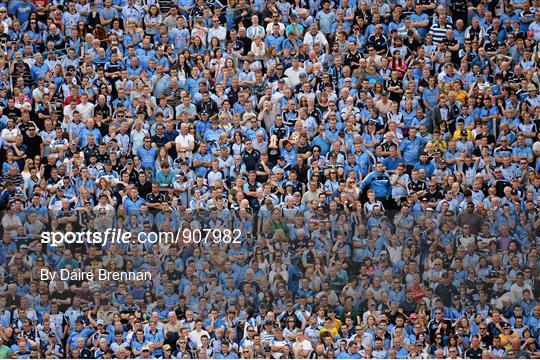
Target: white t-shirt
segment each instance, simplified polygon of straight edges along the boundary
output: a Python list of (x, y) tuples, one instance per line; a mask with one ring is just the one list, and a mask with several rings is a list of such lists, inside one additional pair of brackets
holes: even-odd
[(188, 157), (192, 157), (192, 151), (189, 150), (189, 149), (193, 143), (194, 144), (195, 140), (193, 136), (193, 135), (188, 133), (187, 135), (180, 134), (176, 137), (175, 142), (175, 143), (181, 147), (186, 149), (186, 154)]
[[(271, 346), (283, 346), (289, 343), (286, 341), (288, 340), (284, 339), (280, 341), (274, 339), (271, 343)], [(272, 358), (279, 359), (283, 356), (283, 353), (279, 352), (271, 352)]]
[(2, 130), (2, 131), (0, 135), (2, 139), (6, 139), (6, 137), (11, 136), (15, 137), (16, 136), (20, 134), (20, 131), (18, 127), (14, 127), (14, 128), (10, 130), (6, 128)]
[(301, 342), (296, 341), (294, 345), (293, 344), (293, 349), (295, 353), (295, 356), (297, 351), (301, 351), (303, 352), (307, 350), (308, 351), (309, 351), (313, 350), (313, 347), (310, 342), (306, 339), (305, 339)]
[(201, 339), (202, 336), (205, 335), (208, 337), (209, 337), (209, 333), (205, 330), (197, 331), (198, 330), (193, 330), (189, 335), (189, 339), (194, 342), (197, 346), (197, 347), (201, 347), (202, 346)]
[(76, 106), (76, 110), (81, 114), (81, 118), (83, 122), (87, 122), (85, 121), (93, 116), (94, 106), (94, 104), (88, 102), (85, 104), (80, 103)]
[(144, 144), (144, 138), (149, 135), (148, 131), (142, 129), (139, 131), (135, 129), (131, 131), (132, 147), (132, 152), (135, 156), (136, 155), (139, 148), (141, 148)]
[[(9, 226), (15, 225), (20, 226), (22, 225), (21, 221), (19, 217), (15, 215), (9, 216), (6, 214), (2, 219), (2, 226), (5, 228)], [(17, 233), (17, 230), (9, 230), (11, 237), (15, 237)]]

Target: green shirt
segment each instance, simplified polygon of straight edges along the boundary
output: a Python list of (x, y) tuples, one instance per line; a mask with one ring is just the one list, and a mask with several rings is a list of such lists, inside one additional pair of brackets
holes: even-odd
[(0, 359), (6, 359), (10, 358), (11, 352), (10, 348), (4, 345), (0, 346)]

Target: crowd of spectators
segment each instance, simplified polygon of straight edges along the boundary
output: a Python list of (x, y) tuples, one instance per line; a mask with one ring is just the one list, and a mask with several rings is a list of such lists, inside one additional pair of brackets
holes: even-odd
[[(0, 5), (0, 204), (1, 216), (0, 269), (0, 358), (268, 358), (540, 358), (539, 342), (540, 324), (540, 136), (539, 59), (540, 9), (538, 0), (230, 0), (226, 2), (197, 0), (3, 0)], [(178, 242), (101, 244), (43, 244), (42, 231), (101, 232), (121, 228), (134, 234), (202, 229), (241, 230), (240, 243), (183, 237)], [(73, 279), (48, 281), (39, 276), (44, 268), (51, 272), (148, 271), (152, 280), (121, 281)]]

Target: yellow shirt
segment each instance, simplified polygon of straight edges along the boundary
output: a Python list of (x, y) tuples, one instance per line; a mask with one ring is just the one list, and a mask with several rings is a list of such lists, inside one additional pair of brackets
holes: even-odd
[(326, 332), (330, 333), (331, 337), (334, 338), (338, 336), (339, 334), (338, 330), (334, 327), (329, 327), (331, 328), (322, 327), (319, 334)]
[(467, 98), (467, 92), (463, 90), (460, 90), (456, 92), (456, 100), (457, 100), (462, 104), (464, 104)]
[(513, 348), (512, 347), (511, 343), (514, 338), (520, 339), (520, 337), (517, 333), (513, 333), (508, 335), (503, 333), (502, 332), (499, 336), (501, 340), (501, 343), (504, 344), (506, 343), (506, 345), (504, 345), (505, 350), (510, 350)]
[(332, 323), (333, 328), (335, 328), (339, 333), (339, 329), (341, 328), (342, 321), (336, 318), (335, 317), (333, 324)]
[[(453, 137), (454, 140), (458, 140), (461, 136), (461, 130), (456, 129), (454, 132)], [(467, 129), (462, 129), (465, 130), (466, 130), (468, 134), (467, 139), (469, 140), (473, 140), (473, 138), (471, 130)]]
[(438, 149), (444, 151), (448, 150), (447, 149), (447, 145), (445, 141), (443, 140), (439, 140), (437, 143), (435, 140), (431, 140), (430, 143), (433, 144), (434, 149)]

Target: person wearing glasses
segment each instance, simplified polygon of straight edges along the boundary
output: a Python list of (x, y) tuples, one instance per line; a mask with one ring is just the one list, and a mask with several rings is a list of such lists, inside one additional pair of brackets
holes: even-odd
[(443, 317), (444, 311), (442, 307), (437, 307), (434, 312), (434, 318), (430, 321), (428, 325), (429, 337), (431, 344), (435, 343), (436, 337), (441, 335), (441, 341), (443, 336), (446, 337), (449, 335), (452, 330), (452, 325), (451, 321)]
[(161, 359), (173, 359), (172, 354), (172, 347), (168, 344), (167, 344), (163, 346), (163, 354), (161, 357)]
[[(173, 358), (177, 358), (178, 359), (182, 358), (186, 355), (190, 358), (191, 358), (191, 354), (190, 353), (192, 349), (188, 346), (188, 342), (186, 337), (179, 337), (181, 338), (177, 341), (176, 346), (177, 350)], [(226, 342), (222, 343), (222, 349), (227, 350), (228, 350), (228, 344), (224, 343)], [(227, 345), (227, 347), (223, 346)]]

